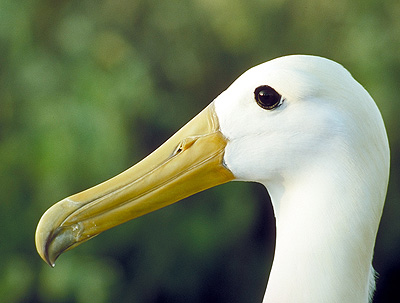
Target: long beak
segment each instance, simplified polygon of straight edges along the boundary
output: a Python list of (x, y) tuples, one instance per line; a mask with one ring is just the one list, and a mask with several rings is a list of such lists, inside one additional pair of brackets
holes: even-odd
[(217, 117), (212, 103), (155, 151), (136, 165), (107, 181), (84, 191), (64, 199), (50, 207), (41, 218), (37, 227), (35, 239), (38, 253), (49, 265), (54, 266), (54, 262), (61, 253), (74, 247), (108, 229), (125, 222), (171, 204), (193, 194), (214, 186), (233, 180), (234, 176), (223, 164), (224, 151), (227, 141), (220, 131)]

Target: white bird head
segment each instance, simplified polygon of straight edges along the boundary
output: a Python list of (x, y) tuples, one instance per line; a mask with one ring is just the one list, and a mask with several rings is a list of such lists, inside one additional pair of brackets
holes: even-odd
[[(255, 181), (264, 184), (270, 192), (277, 220), (277, 240), (275, 258), (265, 299), (269, 302), (361, 302), (368, 297), (368, 280), (372, 281), (370, 267), (374, 244), (385, 197), (389, 170), (389, 148), (384, 125), (380, 113), (373, 100), (362, 86), (340, 65), (327, 59), (313, 56), (287, 56), (270, 61), (248, 70), (204, 110), (153, 153), (133, 167), (106, 182), (58, 202), (41, 217), (36, 234), (36, 246), (41, 257), (52, 266), (59, 255), (109, 228), (175, 202), (196, 192), (233, 180)], [(295, 281), (300, 279), (316, 281), (315, 285), (305, 286)], [(298, 284), (280, 291), (279, 284)], [(356, 274), (349, 271), (350, 264), (357, 264)], [(343, 287), (344, 282), (352, 287)]]
[[(229, 140), (225, 153), (225, 162), (238, 179), (265, 183), (276, 178), (276, 173), (280, 176), (295, 176), (299, 170), (309, 169), (320, 158), (335, 157), (334, 153), (337, 149), (344, 148), (351, 150), (369, 149), (371, 156), (382, 157), (380, 163), (385, 163), (387, 155), (387, 141), (381, 116), (374, 102), (364, 88), (353, 79), (349, 72), (340, 65), (327, 59), (311, 56), (289, 56), (276, 59), (257, 66), (247, 71), (215, 100), (217, 114), (222, 132)], [(258, 93), (263, 92), (265, 87), (274, 103), (271, 109), (265, 109), (257, 103)]]

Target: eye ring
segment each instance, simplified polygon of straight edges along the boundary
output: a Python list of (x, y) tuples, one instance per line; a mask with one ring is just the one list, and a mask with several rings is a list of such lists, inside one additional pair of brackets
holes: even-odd
[(257, 103), (260, 107), (267, 110), (271, 110), (278, 107), (282, 104), (283, 100), (282, 96), (271, 87), (266, 85), (264, 85), (256, 88), (254, 92), (254, 96)]

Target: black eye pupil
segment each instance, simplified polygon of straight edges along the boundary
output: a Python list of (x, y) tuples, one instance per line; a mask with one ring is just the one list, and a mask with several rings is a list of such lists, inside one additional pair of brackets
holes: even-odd
[(256, 89), (254, 93), (256, 102), (259, 106), (265, 109), (269, 110), (273, 109), (277, 107), (281, 104), (282, 96), (269, 86), (261, 86), (257, 88)]

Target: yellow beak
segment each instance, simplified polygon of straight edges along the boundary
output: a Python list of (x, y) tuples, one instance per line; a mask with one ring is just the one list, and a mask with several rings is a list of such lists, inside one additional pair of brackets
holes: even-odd
[(212, 103), (156, 150), (140, 162), (122, 173), (98, 185), (60, 201), (48, 209), (41, 218), (37, 227), (35, 239), (38, 253), (49, 265), (54, 266), (54, 262), (60, 254), (88, 240), (102, 232), (115, 226), (171, 204), (200, 191), (233, 180), (235, 176), (223, 165), (224, 150), (228, 140), (220, 133), (219, 122)]

